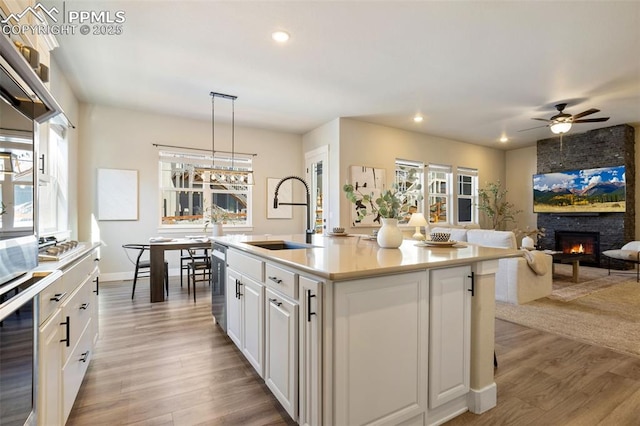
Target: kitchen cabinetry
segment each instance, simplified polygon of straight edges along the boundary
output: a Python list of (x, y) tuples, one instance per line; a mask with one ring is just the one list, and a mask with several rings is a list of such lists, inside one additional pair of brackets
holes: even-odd
[(65, 424), (89, 364), (97, 337), (98, 298), (99, 272), (95, 251), (93, 250), (62, 268), (63, 276), (39, 294), (40, 316), (38, 362), (39, 367), (38, 384), (38, 425)]
[(228, 254), (227, 283), (227, 333), (231, 339), (242, 352), (261, 377), (264, 377), (264, 293), (263, 276), (264, 266), (263, 262), (253, 257), (229, 250)]
[(300, 275), (299, 280), (300, 312), (299, 323), (299, 424), (303, 426), (322, 426), (322, 331), (322, 308), (323, 304), (321, 282), (305, 277)]
[(269, 288), (266, 290), (265, 327), (265, 381), (267, 385), (293, 419), (297, 419), (298, 404), (298, 304)]
[(430, 308), (429, 379), (429, 408), (433, 409), (468, 393), (470, 389), (470, 324), (471, 302), (471, 271), (469, 266), (434, 270), (430, 271)]

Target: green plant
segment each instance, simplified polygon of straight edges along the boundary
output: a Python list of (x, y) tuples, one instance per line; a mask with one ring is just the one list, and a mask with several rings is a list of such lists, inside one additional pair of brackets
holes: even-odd
[(0, 215), (3, 215), (7, 213), (6, 206), (4, 203), (5, 202), (0, 202)]
[(417, 182), (409, 182), (406, 191), (399, 191), (397, 186), (394, 182), (391, 189), (384, 190), (377, 198), (373, 192), (367, 193), (363, 193), (350, 184), (346, 184), (342, 187), (347, 199), (356, 205), (356, 209), (358, 217), (356, 221), (360, 221), (367, 215), (372, 214), (377, 217), (373, 220), (377, 222), (379, 218), (394, 218), (399, 219), (409, 214), (412, 207), (416, 207), (417, 202), (423, 199), (421, 190), (423, 185)]
[(205, 207), (203, 216), (204, 218), (204, 229), (205, 232), (210, 224), (223, 223), (230, 221), (231, 217), (228, 211), (219, 206), (215, 204), (212, 204)]
[(506, 223), (515, 221), (515, 216), (523, 211), (515, 208), (514, 204), (507, 201), (506, 196), (508, 191), (501, 186), (501, 181), (488, 183), (485, 188), (478, 189), (478, 207), (480, 211), (484, 212), (491, 221), (494, 230), (504, 229)]

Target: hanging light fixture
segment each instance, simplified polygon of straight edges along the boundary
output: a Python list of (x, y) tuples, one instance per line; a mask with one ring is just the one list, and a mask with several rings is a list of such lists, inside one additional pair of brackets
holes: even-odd
[(5, 174), (14, 174), (15, 172), (13, 161), (14, 157), (12, 153), (6, 152), (0, 152), (0, 173)]
[[(211, 100), (211, 120), (212, 142), (211, 153), (212, 159), (211, 169), (201, 169), (202, 172), (209, 172), (210, 176), (211, 182), (223, 182), (233, 184), (240, 184), (253, 185), (253, 171), (247, 168), (236, 167), (235, 160), (235, 104), (236, 96), (215, 92), (210, 92)], [(215, 98), (222, 98), (231, 101), (232, 105), (231, 120), (231, 143), (232, 147), (231, 154), (231, 162), (230, 167), (224, 167), (220, 166), (216, 167), (215, 160), (216, 149), (215, 148)]]
[(555, 134), (562, 134), (566, 133), (571, 129), (572, 125), (573, 124), (569, 121), (556, 121), (550, 125), (550, 130)]

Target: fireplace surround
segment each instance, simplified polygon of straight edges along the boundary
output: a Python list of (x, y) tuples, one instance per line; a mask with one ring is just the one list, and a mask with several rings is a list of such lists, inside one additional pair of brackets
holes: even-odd
[[(618, 125), (581, 133), (563, 135), (563, 145), (557, 137), (537, 141), (537, 173), (549, 173), (592, 168), (609, 167), (624, 165), (626, 170), (626, 211), (622, 213), (566, 214), (539, 213), (537, 217), (537, 227), (545, 229), (545, 236), (538, 239), (539, 248), (556, 250), (556, 231), (594, 232), (599, 234), (599, 245), (597, 256), (591, 266), (608, 267), (602, 264), (601, 252), (610, 249), (618, 249), (626, 243), (635, 240), (635, 139), (634, 127), (627, 125)], [(629, 265), (623, 262), (612, 262), (612, 268), (621, 269), (628, 269)]]

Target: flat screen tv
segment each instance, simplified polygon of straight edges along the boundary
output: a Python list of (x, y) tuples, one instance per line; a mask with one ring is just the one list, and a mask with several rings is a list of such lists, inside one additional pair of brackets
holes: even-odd
[(533, 176), (533, 213), (598, 213), (625, 212), (626, 206), (626, 193), (625, 166), (575, 170), (554, 173), (538, 174)]

